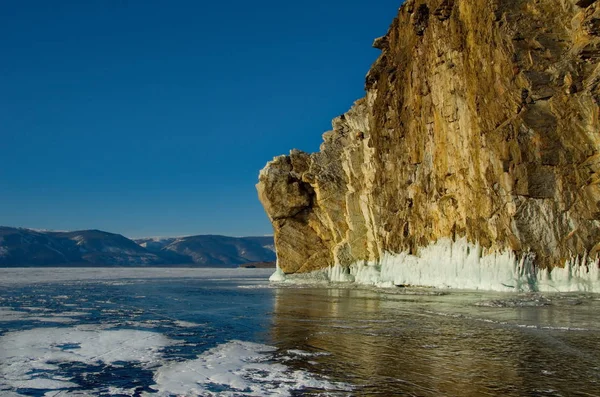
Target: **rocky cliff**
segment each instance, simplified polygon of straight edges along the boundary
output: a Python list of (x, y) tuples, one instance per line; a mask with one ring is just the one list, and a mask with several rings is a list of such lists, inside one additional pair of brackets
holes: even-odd
[[(333, 120), (333, 130), (324, 134), (320, 152), (310, 154), (293, 150), (290, 155), (277, 157), (260, 172), (258, 194), (273, 224), (279, 265), (284, 273), (300, 273), (335, 266), (355, 278), (367, 264), (380, 273), (392, 256), (395, 268), (405, 267), (404, 274), (389, 282), (430, 284), (422, 273), (427, 265), (432, 278), (438, 272), (451, 278), (442, 285), (462, 285), (460, 280), (504, 266), (535, 290), (536, 280), (578, 276), (594, 284), (597, 280), (600, 239), (600, 0), (408, 0), (402, 5), (387, 34), (373, 43), (382, 52), (366, 76), (366, 94), (345, 114)], [(457, 261), (469, 262), (470, 270), (464, 273)], [(490, 282), (506, 285), (500, 275)]]

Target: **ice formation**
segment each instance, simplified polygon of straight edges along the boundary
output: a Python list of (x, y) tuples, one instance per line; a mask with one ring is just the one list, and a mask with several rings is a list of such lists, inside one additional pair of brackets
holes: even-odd
[[(294, 392), (302, 389), (348, 391), (352, 388), (345, 383), (333, 382), (305, 371), (294, 369), (277, 361), (277, 348), (268, 345), (234, 340), (226, 342), (206, 351), (195, 359), (180, 361), (165, 358), (163, 351), (165, 347), (180, 343), (158, 332), (121, 329), (117, 330), (104, 330), (101, 326), (81, 325), (73, 328), (40, 328), (22, 331), (10, 332), (0, 337), (0, 395), (20, 395), (15, 392), (20, 389), (51, 390), (46, 395), (69, 394), (82, 387), (76, 377), (62, 369), (64, 365), (76, 363), (79, 371), (97, 371), (94, 366), (112, 366), (135, 365), (154, 372), (154, 393), (142, 393), (148, 396), (253, 396), (291, 396)], [(95, 389), (86, 395), (124, 394), (131, 395), (135, 392), (106, 385), (101, 389)], [(305, 356), (320, 355), (311, 353), (298, 351)]]
[(555, 268), (551, 270), (535, 268), (532, 255), (525, 254), (519, 258), (512, 251), (496, 252), (487, 252), (480, 245), (467, 242), (466, 237), (456, 241), (441, 239), (420, 251), (418, 255), (412, 255), (405, 252), (397, 254), (387, 252), (376, 262), (357, 262), (348, 267), (337, 265), (329, 267), (325, 272), (320, 270), (307, 275), (283, 275), (280, 269), (271, 277), (271, 281), (282, 281), (292, 283), (303, 283), (310, 279), (314, 281), (322, 280), (325, 274), (327, 281), (339, 283), (351, 282), (382, 287), (401, 286), (423, 286), (427, 287), (501, 291), (573, 292), (580, 291), (600, 293), (600, 273), (599, 260), (595, 258), (582, 258), (576, 257), (566, 262), (564, 268)]
[(156, 387), (159, 395), (206, 396), (291, 396), (292, 390), (312, 389), (335, 390), (350, 390), (349, 386), (344, 384), (315, 378), (306, 371), (292, 369), (287, 366), (272, 361), (276, 348), (261, 344), (233, 340), (206, 351), (195, 360), (175, 363), (161, 367), (155, 377)]
[(270, 277), (269, 280), (273, 282), (281, 282), (285, 280), (286, 278), (285, 274), (281, 269), (277, 263), (276, 270)]
[(58, 371), (60, 364), (77, 362), (85, 364), (127, 362), (134, 361), (146, 366), (155, 366), (161, 357), (160, 349), (175, 342), (159, 333), (133, 330), (103, 330), (99, 328), (89, 329), (73, 328), (42, 328), (8, 333), (0, 337), (0, 373), (4, 374), (0, 382), (0, 392), (8, 387), (16, 389), (24, 388), (35, 389), (61, 389), (77, 387), (73, 380), (60, 375)]

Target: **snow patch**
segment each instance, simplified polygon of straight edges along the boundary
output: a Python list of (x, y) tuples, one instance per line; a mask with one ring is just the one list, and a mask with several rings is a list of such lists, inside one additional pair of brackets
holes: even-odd
[[(23, 389), (35, 389), (54, 395), (60, 394), (73, 395), (81, 387), (77, 375), (64, 370), (66, 364), (76, 363), (77, 371), (82, 371), (85, 379), (85, 365), (92, 366), (90, 371), (98, 371), (97, 366), (122, 367), (131, 363), (154, 372), (155, 385), (150, 386), (157, 392), (143, 394), (149, 396), (241, 396), (291, 396), (293, 392), (305, 389), (334, 391), (347, 391), (352, 389), (346, 383), (333, 382), (303, 370), (295, 370), (281, 363), (275, 347), (254, 343), (233, 340), (217, 346), (203, 353), (194, 360), (172, 361), (164, 357), (161, 349), (180, 343), (156, 332), (123, 329), (119, 330), (109, 330), (97, 325), (82, 325), (69, 328), (42, 328), (6, 333), (0, 337), (0, 394), (14, 393)], [(113, 385), (101, 385), (110, 388), (109, 392), (129, 392)], [(301, 357), (311, 354), (303, 351), (292, 351)], [(99, 390), (84, 395), (101, 395)]]
[(85, 244), (86, 242), (85, 238), (83, 236), (79, 235), (71, 237), (71, 240), (76, 242), (76, 245), (80, 246)]
[(159, 333), (133, 330), (106, 330), (90, 327), (74, 328), (42, 328), (8, 333), (0, 337), (0, 371), (3, 375), (0, 385), (0, 390), (7, 387), (18, 389), (26, 388), (60, 390), (79, 386), (70, 379), (59, 374), (59, 364), (73, 362), (88, 364), (109, 364), (117, 362), (137, 362), (149, 367), (158, 364), (161, 355), (159, 349), (175, 343)]
[(192, 328), (201, 326), (204, 324), (200, 324), (186, 321), (181, 320), (177, 320), (173, 322), (177, 327), (184, 328)]
[(306, 371), (292, 369), (285, 365), (272, 362), (276, 348), (261, 344), (234, 340), (218, 346), (205, 352), (194, 360), (175, 363), (163, 367), (158, 370), (155, 377), (156, 387), (152, 387), (162, 396), (178, 395), (185, 396), (269, 396), (291, 396), (293, 391), (301, 390), (306, 388), (333, 391), (351, 391), (350, 385), (316, 378)]
[(268, 245), (263, 245), (262, 247), (271, 251), (275, 253), (276, 253), (276, 250), (274, 245), (272, 244)]
[(72, 323), (76, 322), (76, 319), (72, 318), (74, 314), (70, 313), (66, 313), (54, 314), (42, 315), (45, 313), (41, 313), (41, 315), (33, 315), (29, 312), (20, 311), (16, 311), (0, 307), (0, 323), (6, 322), (21, 321), (33, 321), (51, 323), (60, 323), (65, 324)]
[(6, 256), (8, 254), (8, 250), (4, 245), (4, 238), (0, 236), (0, 257)]

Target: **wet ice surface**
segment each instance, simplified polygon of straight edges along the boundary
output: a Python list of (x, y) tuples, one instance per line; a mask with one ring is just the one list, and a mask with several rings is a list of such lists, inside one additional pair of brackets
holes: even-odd
[(517, 396), (600, 395), (600, 296), (592, 294), (514, 294), (467, 292), (427, 289), (380, 289), (350, 286), (287, 286), (274, 288), (265, 281), (272, 271), (256, 269), (227, 270), (187, 269), (0, 269), (0, 396), (38, 396), (103, 395), (138, 396), (298, 396), (305, 395), (346, 396), (408, 395)]
[(317, 373), (289, 367), (290, 360), (275, 348), (266, 344), (273, 305), (273, 293), (266, 281), (270, 270), (152, 269), (72, 269), (68, 271), (43, 269), (6, 269), (0, 271), (0, 395), (52, 396), (67, 395), (150, 395), (249, 396), (290, 395), (302, 391), (333, 394), (350, 389), (348, 385), (321, 376)]
[(323, 289), (295, 287), (277, 290), (274, 328), (279, 348), (293, 347), (306, 351), (326, 351), (332, 355), (310, 359), (335, 368), (338, 372), (348, 374), (346, 380), (356, 386), (354, 394), (363, 396), (396, 394), (401, 395), (435, 396), (444, 395), (459, 396), (521, 396), (525, 395), (546, 396), (600, 396), (600, 296), (592, 294), (512, 294), (427, 290), (369, 290), (353, 288)]

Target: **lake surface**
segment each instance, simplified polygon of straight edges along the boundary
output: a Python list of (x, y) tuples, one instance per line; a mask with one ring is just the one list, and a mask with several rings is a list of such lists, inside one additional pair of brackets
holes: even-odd
[(380, 289), (343, 285), (270, 285), (267, 280), (272, 270), (264, 269), (0, 269), (0, 396), (9, 396), (339, 396), (526, 396), (600, 396), (600, 295), (589, 294), (508, 294), (420, 289)]

